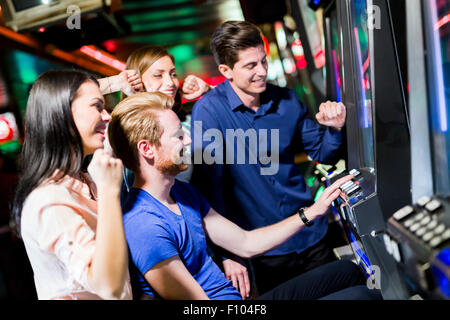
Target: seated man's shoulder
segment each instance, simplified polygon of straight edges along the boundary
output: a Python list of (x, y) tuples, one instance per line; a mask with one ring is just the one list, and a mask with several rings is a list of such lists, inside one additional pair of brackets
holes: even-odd
[(148, 200), (141, 192), (139, 193), (129, 194), (124, 203), (122, 207), (124, 223), (125, 222), (137, 221), (142, 219), (149, 220), (161, 218), (160, 217), (157, 207), (153, 202)]
[(196, 211), (202, 211), (202, 207), (203, 208), (208, 205), (205, 199), (200, 192), (200, 191), (190, 184), (176, 179), (176, 183), (175, 185), (176, 191), (181, 197), (177, 200), (186, 205), (190, 207)]
[(168, 221), (166, 216), (161, 212), (154, 208), (150, 208), (143, 206), (135, 206), (131, 211), (124, 212), (123, 221), (126, 235), (128, 239), (133, 238), (138, 238), (144, 235), (147, 237), (152, 237), (162, 232), (164, 233), (171, 232), (171, 221)]
[(186, 197), (188, 198), (192, 198), (193, 196), (197, 196), (199, 192), (197, 190), (195, 187), (188, 183), (177, 179), (175, 179), (175, 188)]

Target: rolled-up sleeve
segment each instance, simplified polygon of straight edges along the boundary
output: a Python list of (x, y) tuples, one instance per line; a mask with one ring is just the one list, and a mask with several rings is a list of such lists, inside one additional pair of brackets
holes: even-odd
[[(342, 132), (333, 129), (328, 127), (323, 127), (321, 126), (310, 118), (305, 110), (303, 117), (298, 123), (297, 129), (300, 135), (303, 147), (306, 152), (312, 159), (321, 163), (330, 164), (336, 160), (336, 157), (342, 141)], [(306, 107), (303, 108), (306, 110)]]
[(40, 248), (43, 250), (53, 253), (64, 265), (73, 279), (80, 283), (83, 287), (91, 289), (88, 279), (88, 272), (95, 250), (95, 233), (82, 217), (72, 207), (65, 205), (50, 205), (42, 209), (39, 215), (37, 228), (39, 228), (36, 239)]

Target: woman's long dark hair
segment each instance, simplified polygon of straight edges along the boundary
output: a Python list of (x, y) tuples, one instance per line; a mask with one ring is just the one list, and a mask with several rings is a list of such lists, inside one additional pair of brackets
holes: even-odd
[(81, 85), (87, 81), (92, 81), (98, 85), (97, 80), (91, 75), (81, 71), (71, 70), (54, 70), (41, 74), (31, 88), (27, 104), (24, 128), (25, 132), (24, 143), (20, 159), (20, 174), (12, 209), (12, 222), (16, 224), (17, 230), (20, 234), (20, 221), (23, 204), (30, 193), (58, 169), (60, 173), (56, 179), (60, 179), (66, 175), (74, 175), (80, 172), (84, 157), (81, 137), (76, 127), (72, 114), (71, 106)]

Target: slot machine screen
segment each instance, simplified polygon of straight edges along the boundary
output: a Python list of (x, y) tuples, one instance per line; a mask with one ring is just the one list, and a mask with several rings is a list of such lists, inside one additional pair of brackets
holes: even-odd
[(331, 41), (332, 49), (331, 47), (332, 61), (332, 68), (331, 72), (334, 73), (332, 77), (335, 82), (336, 88), (336, 102), (342, 102), (343, 90), (343, 83), (344, 85), (342, 74), (342, 57), (339, 36), (342, 32), (337, 22), (337, 15), (336, 11), (333, 11), (330, 16), (331, 30)]
[(325, 53), (322, 42), (323, 32), (321, 28), (321, 25), (318, 20), (315, 11), (311, 9), (308, 5), (307, 0), (298, 0), (299, 5), (302, 16), (304, 22), (307, 35), (308, 39), (309, 47), (314, 60), (315, 68), (320, 69), (325, 66)]
[(353, 41), (353, 53), (354, 75), (356, 84), (356, 103), (359, 132), (359, 146), (361, 157), (360, 162), (360, 168), (375, 168), (374, 157), (374, 143), (372, 115), (373, 117), (372, 104), (371, 81), (370, 77), (371, 71), (367, 23), (366, 19), (367, 15), (367, 6), (365, 1), (351, 1), (351, 17), (352, 15), (351, 29)]
[(430, 86), (434, 92), (431, 93), (430, 110), (429, 108), (431, 122), (430, 126), (432, 143), (432, 156), (434, 164), (433, 173), (436, 193), (445, 196), (450, 196), (450, 123), (449, 119), (450, 115), (450, 43), (449, 39), (450, 35), (450, 2), (443, 0), (432, 0), (430, 3), (430, 8), (433, 30), (429, 30), (429, 41), (433, 42), (434, 51), (430, 60), (432, 61), (433, 71), (429, 75), (429, 80)]

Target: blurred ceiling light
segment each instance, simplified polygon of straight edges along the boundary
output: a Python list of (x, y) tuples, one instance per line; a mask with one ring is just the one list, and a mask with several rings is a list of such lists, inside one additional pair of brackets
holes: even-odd
[(234, 20), (237, 21), (243, 21), (245, 20), (240, 4), (239, 0), (228, 0), (219, 5), (218, 10), (220, 19), (224, 21)]

